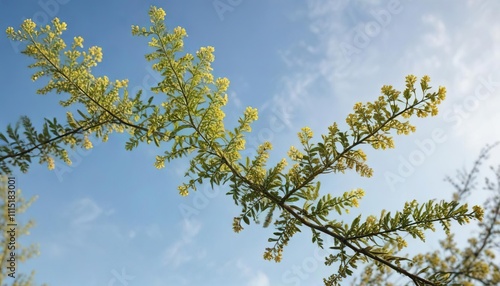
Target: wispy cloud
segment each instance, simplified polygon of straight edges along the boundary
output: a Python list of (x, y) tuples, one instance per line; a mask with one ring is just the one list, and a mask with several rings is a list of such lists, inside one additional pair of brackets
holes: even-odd
[(452, 124), (451, 133), (459, 137), (466, 148), (475, 153), (485, 144), (500, 140), (500, 130), (492, 127), (491, 122), (500, 122), (500, 115), (497, 110), (500, 105), (500, 53), (496, 47), (500, 46), (500, 24), (494, 19), (498, 16), (494, 12), (500, 5), (491, 1), (482, 3), (470, 1), (465, 8), (472, 17), (468, 17), (468, 20), (456, 19), (448, 19), (446, 23), (436, 15), (429, 14), (422, 17), (422, 22), (430, 29), (422, 37), (422, 44), (408, 50), (415, 54), (418, 50), (424, 55), (428, 55), (426, 60), (416, 65), (420, 71), (433, 70), (431, 75), (448, 81), (448, 98), (443, 107), (443, 114), (453, 114), (456, 120), (446, 122)]
[(231, 90), (228, 94), (229, 98), (229, 102), (235, 105), (238, 109), (242, 108), (243, 104), (242, 104), (241, 100), (236, 92), (232, 91)]
[(170, 265), (174, 267), (177, 267), (192, 260), (194, 256), (190, 250), (194, 239), (198, 234), (201, 228), (201, 223), (195, 220), (184, 219), (181, 223), (181, 233), (180, 238), (168, 247), (164, 252), (163, 257), (163, 261), (164, 265)]
[(84, 224), (89, 223), (97, 219), (103, 212), (102, 208), (98, 206), (96, 202), (89, 198), (83, 198), (78, 200), (72, 204), (70, 214), (72, 218), (72, 225), (80, 225)]
[(268, 277), (266, 274), (259, 271), (253, 276), (247, 284), (247, 286), (267, 286), (271, 285)]
[(270, 281), (267, 275), (261, 271), (252, 269), (251, 267), (247, 265), (240, 259), (238, 259), (236, 263), (236, 266), (238, 270), (244, 278), (248, 280), (248, 282), (244, 285), (249, 286), (268, 286), (270, 285)]
[(422, 17), (422, 22), (428, 26), (432, 27), (432, 32), (423, 35), (422, 42), (427, 44), (429, 46), (435, 48), (439, 48), (446, 52), (450, 52), (450, 43), (449, 32), (446, 27), (443, 21), (436, 16), (431, 14), (427, 14)]
[[(300, 104), (301, 96), (309, 101), (318, 100), (318, 86), (323, 85), (329, 93), (335, 95), (316, 110), (337, 100), (340, 104), (349, 102), (352, 97), (346, 97), (361, 81), (368, 82), (378, 80), (388, 83), (396, 76), (402, 77), (409, 73), (420, 75), (429, 74), (432, 78), (447, 86), (449, 93), (442, 110), (449, 108), (456, 109), (465, 104), (464, 98), (473, 96), (482, 79), (492, 77), (493, 85), (497, 85), (500, 80), (500, 50), (494, 47), (500, 46), (500, 24), (494, 11), (498, 10), (500, 3), (492, 1), (471, 1), (457, 5), (454, 9), (455, 13), (444, 15), (429, 9), (423, 9), (421, 15), (408, 14), (408, 9), (418, 4), (413, 1), (402, 1), (393, 14), (386, 3), (377, 1), (368, 2), (309, 0), (307, 4), (308, 10), (301, 15), (308, 19), (310, 31), (315, 36), (313, 41), (297, 43), (281, 53), (284, 62), (293, 72), (283, 75), (281, 82), (282, 92), (275, 95), (272, 104), (283, 102), (292, 107), (281, 108), (287, 112), (288, 124), (291, 125), (294, 113), (301, 109), (307, 108), (307, 104)], [(474, 152), (483, 144), (500, 139), (500, 129), (492, 130), (488, 122), (500, 122), (500, 113), (496, 112), (500, 103), (500, 87), (496, 87), (487, 100), (479, 101), (477, 105), (453, 132), (464, 139), (464, 144)], [(380, 31), (368, 33), (375, 22), (380, 27)], [(460, 16), (465, 13), (471, 16), (464, 19)], [(337, 109), (351, 106), (337, 105)], [(357, 100), (365, 100), (358, 96)], [(346, 47), (354, 48), (349, 51)]]

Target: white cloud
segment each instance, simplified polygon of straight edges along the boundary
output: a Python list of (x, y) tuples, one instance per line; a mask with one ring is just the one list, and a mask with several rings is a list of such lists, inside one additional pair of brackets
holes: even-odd
[[(362, 26), (372, 20), (369, 15), (371, 10), (388, 9), (383, 4), (348, 1), (336, 1), (308, 0), (308, 12), (302, 15), (308, 18), (311, 32), (316, 36), (314, 41), (307, 44), (301, 42), (280, 53), (286, 65), (293, 68), (297, 72), (283, 75), (283, 92), (275, 97), (273, 103), (284, 102), (295, 107), (288, 110), (287, 116), (291, 122), (295, 111), (308, 107), (302, 104), (293, 104), (299, 96), (306, 94), (308, 102), (318, 100), (322, 105), (318, 107), (311, 104), (318, 114), (327, 110), (324, 106), (336, 104), (336, 110), (352, 106), (350, 94), (354, 88), (359, 92), (359, 81), (366, 85), (374, 81), (380, 81), (384, 83), (398, 83), (409, 72), (420, 76), (428, 73), (436, 84), (445, 85), (448, 90), (448, 97), (441, 109), (441, 113), (451, 106), (462, 105), (466, 97), (474, 97), (476, 87), (481, 84), (480, 78), (491, 76), (493, 82), (500, 82), (500, 27), (495, 11), (500, 7), (500, 2), (490, 1), (470, 1), (466, 3), (457, 4), (452, 13), (439, 13), (440, 9), (424, 9), (422, 15), (413, 17), (407, 10), (421, 4), (408, 1), (401, 2), (401, 12), (392, 15), (391, 22), (374, 37), (370, 38), (368, 45), (346, 59), (346, 55), (339, 47), (342, 42), (352, 43), (352, 31), (354, 27)], [(449, 132), (459, 137), (462, 144), (455, 145), (456, 148), (465, 148), (474, 153), (478, 151), (482, 145), (500, 140), (500, 129), (491, 127), (493, 122), (500, 122), (500, 86), (496, 88), (488, 99), (479, 103), (462, 122), (459, 127)], [(314, 90), (321, 83), (327, 83), (326, 91), (334, 97), (319, 101)], [(355, 96), (358, 101), (373, 99), (361, 94)], [(345, 16), (355, 9), (355, 16)], [(401, 37), (406, 40), (399, 41)]]
[(185, 247), (188, 246), (189, 242), (180, 240), (178, 240), (172, 245), (166, 249), (163, 260), (165, 265), (170, 265), (174, 267), (178, 267), (182, 264), (189, 262), (192, 258), (192, 256), (187, 252), (189, 251), (185, 251)]
[(243, 106), (241, 101), (239, 97), (236, 92), (232, 91), (228, 93), (229, 101), (231, 103), (235, 105), (238, 109), (242, 107)]
[(236, 263), (236, 266), (240, 272), (241, 273), (245, 276), (248, 276), (252, 275), (252, 269), (250, 267), (243, 263), (244, 262), (240, 259), (238, 259)]
[[(497, 34), (500, 30), (500, 24), (496, 20), (497, 14), (491, 11), (498, 9), (498, 2), (485, 2), (481, 3), (471, 1), (464, 12), (471, 16), (464, 19), (455, 19), (447, 16), (448, 28), (444, 20), (428, 15), (423, 17), (423, 21), (433, 27), (434, 33), (424, 35), (423, 39), (428, 43), (426, 48), (422, 48), (426, 55), (434, 55), (440, 58), (434, 60), (442, 62), (442, 67), (430, 75), (449, 80), (448, 93), (448, 98), (444, 105), (450, 110), (442, 109), (446, 112), (451, 112), (460, 118), (460, 123), (450, 130), (468, 151), (476, 154), (485, 144), (500, 140), (500, 130), (493, 127), (493, 122), (500, 122), (500, 115), (497, 111), (500, 107), (500, 53), (496, 47), (500, 46), (500, 38)], [(424, 70), (432, 65), (423, 64), (420, 69)], [(490, 82), (487, 88), (483, 82)]]
[(244, 278), (248, 280), (248, 282), (244, 285), (249, 286), (268, 286), (271, 284), (267, 275), (261, 271), (256, 271), (247, 265), (240, 259), (239, 258), (236, 262), (236, 266), (238, 270)]
[[(201, 228), (201, 223), (195, 220), (184, 219), (181, 223), (181, 237), (167, 248), (164, 252), (162, 259), (164, 265), (170, 265), (174, 267), (177, 267), (192, 260), (194, 255), (192, 254), (193, 244), (193, 240), (198, 234)], [(197, 256), (198, 259), (202, 257)]]
[(196, 236), (199, 232), (201, 228), (201, 224), (199, 221), (192, 219), (184, 219), (182, 222), (182, 235), (185, 240), (189, 240), (189, 241)]
[(259, 271), (260, 272), (257, 272), (255, 276), (251, 278), (249, 282), (248, 281), (247, 286), (267, 286), (271, 285), (269, 279), (266, 274), (263, 273)]
[[(310, 114), (316, 107), (314, 103), (319, 97), (331, 95), (326, 106), (332, 106), (332, 100), (347, 100), (350, 107), (353, 103), (347, 95), (352, 93), (353, 83), (361, 80), (365, 81), (369, 77), (375, 74), (383, 74), (384, 63), (380, 62), (382, 53), (386, 52), (386, 48), (376, 45), (381, 39), (387, 38), (388, 30), (396, 26), (394, 22), (402, 18), (401, 13), (393, 14), (376, 35), (369, 36), (364, 35), (366, 42), (361, 46), (357, 45), (358, 30), (364, 31), (367, 25), (375, 22), (374, 17), (370, 12), (380, 9), (389, 9), (376, 1), (356, 2), (356, 9), (351, 9), (353, 2), (348, 0), (341, 1), (308, 0), (307, 4), (308, 10), (301, 15), (308, 24), (309, 29), (313, 36), (313, 40), (307, 41), (300, 40), (285, 50), (279, 52), (284, 63), (291, 72), (282, 76), (280, 83), (280, 93), (276, 94), (268, 104), (274, 106), (280, 106), (288, 127), (292, 127), (293, 122), (297, 115)], [(398, 11), (403, 11), (407, 3), (402, 3)], [(343, 108), (337, 104), (337, 108)]]
[(281, 82), (283, 86), (284, 92), (277, 94), (269, 101), (258, 109), (263, 113), (267, 108), (272, 108), (274, 113), (276, 114), (289, 129), (293, 126), (294, 113), (299, 109), (309, 105), (308, 95), (310, 87), (315, 82), (316, 75), (309, 73), (304, 73), (302, 74), (298, 74), (282, 77)]
[(432, 28), (432, 31), (423, 35), (422, 38), (422, 42), (430, 46), (430, 47), (439, 48), (446, 52), (450, 52), (450, 41), (449, 37), (448, 32), (443, 21), (434, 15), (428, 14), (422, 17), (422, 23), (426, 24)]
[(102, 208), (97, 205), (94, 201), (88, 198), (84, 198), (79, 200), (72, 204), (71, 211), (70, 211), (72, 218), (73, 216), (72, 223), (74, 225), (79, 225), (89, 223), (97, 219), (103, 212)]

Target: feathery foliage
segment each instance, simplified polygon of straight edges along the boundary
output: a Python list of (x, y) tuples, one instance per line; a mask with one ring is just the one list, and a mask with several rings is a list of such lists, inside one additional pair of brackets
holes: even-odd
[(397, 256), (392, 246), (401, 249), (408, 245), (404, 238), (406, 234), (425, 240), (425, 230), (434, 230), (437, 222), (448, 232), (451, 220), (461, 223), (483, 218), (480, 207), (469, 208), (456, 202), (408, 202), (399, 213), (381, 212), (380, 216), (357, 217), (352, 221), (344, 222), (341, 215), (356, 206), (365, 194), (361, 189), (352, 190), (336, 196), (321, 190), (320, 175), (352, 170), (364, 177), (372, 176), (373, 171), (366, 163), (364, 146), (379, 149), (394, 148), (393, 134), (407, 134), (416, 131), (409, 118), (435, 116), (447, 92), (443, 86), (432, 92), (429, 76), (423, 76), (419, 82), (413, 74), (406, 77), (404, 90), (400, 91), (389, 85), (382, 87), (380, 96), (373, 102), (355, 104), (353, 112), (346, 117), (347, 130), (341, 130), (336, 122), (332, 124), (318, 142), (313, 142), (313, 131), (305, 126), (298, 134), (301, 146), (290, 146), (287, 156), (271, 167), (268, 162), (272, 145), (269, 141), (261, 144), (254, 157), (243, 157), (242, 152), (245, 148), (245, 134), (251, 132), (251, 123), (259, 118), (256, 108), (247, 107), (236, 127), (230, 130), (225, 127), (223, 107), (227, 104), (228, 78), (213, 78), (211, 64), (214, 60), (214, 47), (202, 47), (195, 54), (183, 53), (183, 39), (187, 32), (179, 26), (169, 31), (164, 23), (165, 11), (152, 6), (149, 12), (151, 27), (132, 26), (132, 34), (147, 38), (152, 51), (145, 58), (163, 78), (153, 89), (155, 99), (163, 100), (161, 104), (153, 104), (153, 96), (144, 101), (140, 92), (130, 98), (127, 89), (127, 80), (110, 80), (107, 76), (95, 77), (91, 70), (103, 59), (100, 47), (83, 48), (83, 38), (76, 36), (68, 47), (61, 36), (67, 25), (56, 18), (46, 27), (37, 27), (33, 21), (27, 19), (17, 31), (10, 27), (6, 32), (10, 39), (27, 43), (23, 53), (35, 61), (29, 67), (34, 69), (33, 80), (48, 78), (47, 84), (38, 90), (39, 94), (63, 94), (60, 104), (77, 112), (68, 111), (65, 122), (46, 119), (41, 131), (37, 131), (25, 116), (13, 127), (9, 125), (5, 134), (0, 132), (0, 165), (2, 172), (7, 173), (15, 167), (26, 173), (33, 157), (38, 157), (41, 163), (47, 163), (50, 170), (54, 168), (54, 157), (70, 163), (67, 153), (68, 148), (93, 148), (88, 136), (94, 136), (105, 141), (114, 132), (127, 132), (130, 136), (124, 148), (131, 151), (142, 143), (154, 143), (162, 152), (157, 155), (154, 167), (161, 168), (172, 159), (189, 158), (190, 163), (186, 173), (187, 180), (177, 188), (183, 197), (207, 181), (213, 185), (228, 184), (231, 189), (228, 193), (241, 208), (241, 213), (233, 219), (233, 230), (239, 233), (245, 225), (264, 217), (264, 227), (272, 227), (276, 230), (269, 239), (270, 245), (264, 252), (264, 258), (278, 262), (282, 259), (283, 250), (295, 233), (308, 228), (312, 233), (312, 241), (321, 248), (325, 247), (325, 237), (333, 239), (333, 245), (326, 245), (332, 250), (325, 262), (338, 267), (330, 277), (324, 279), (325, 285), (336, 285), (344, 278), (352, 274), (358, 262), (374, 261), (377, 268), (390, 268), (408, 277), (417, 285), (436, 285), (445, 281), (440, 277), (423, 272), (411, 272), (400, 265), (406, 258)]

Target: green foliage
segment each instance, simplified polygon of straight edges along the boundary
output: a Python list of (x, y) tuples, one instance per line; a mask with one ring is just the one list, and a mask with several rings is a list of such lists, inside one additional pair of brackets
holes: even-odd
[[(237, 233), (243, 229), (242, 223), (258, 222), (264, 216), (264, 228), (273, 225), (275, 230), (264, 253), (264, 258), (278, 262), (282, 259), (283, 250), (295, 233), (306, 227), (312, 231), (312, 242), (324, 248), (324, 237), (333, 238), (332, 253), (326, 257), (327, 266), (336, 263), (338, 268), (332, 276), (324, 280), (327, 285), (337, 284), (345, 277), (351, 275), (358, 262), (374, 261), (379, 269), (391, 268), (408, 277), (417, 284), (438, 284), (440, 277), (406, 271), (399, 263), (406, 258), (396, 256), (392, 246), (399, 250), (408, 245), (403, 238), (405, 234), (425, 240), (424, 230), (433, 230), (438, 221), (447, 232), (451, 221), (462, 223), (481, 218), (481, 209), (477, 207), (470, 211), (467, 206), (452, 202), (407, 203), (402, 211), (393, 214), (382, 211), (380, 217), (370, 216), (363, 220), (361, 216), (349, 222), (341, 221), (341, 215), (356, 207), (365, 192), (359, 189), (345, 192), (338, 196), (321, 194), (320, 175), (352, 170), (365, 177), (370, 177), (374, 171), (366, 164), (366, 154), (360, 147), (367, 145), (377, 149), (394, 148), (393, 134), (408, 134), (416, 130), (408, 119), (414, 116), (423, 117), (436, 115), (438, 106), (445, 97), (446, 90), (442, 86), (432, 93), (429, 76), (422, 77), (417, 87), (417, 78), (411, 74), (405, 78), (405, 90), (399, 91), (390, 86), (383, 86), (379, 98), (373, 102), (355, 104), (354, 111), (346, 117), (347, 130), (341, 130), (334, 122), (319, 142), (312, 142), (313, 131), (305, 126), (298, 134), (302, 147), (290, 146), (287, 156), (272, 166), (267, 165), (272, 144), (266, 141), (259, 146), (255, 157), (243, 157), (241, 152), (245, 149), (245, 134), (251, 131), (251, 123), (259, 118), (256, 108), (248, 107), (233, 130), (225, 129), (223, 108), (227, 102), (228, 78), (213, 78), (211, 64), (214, 60), (214, 47), (202, 47), (194, 55), (182, 52), (186, 32), (181, 26), (169, 31), (164, 23), (165, 12), (153, 6), (149, 12), (151, 27), (132, 26), (132, 34), (147, 38), (153, 51), (146, 55), (146, 59), (163, 78), (152, 90), (161, 104), (153, 104), (153, 96), (144, 102), (139, 91), (132, 100), (128, 96), (126, 80), (110, 81), (107, 76), (95, 77), (90, 71), (103, 59), (100, 47), (91, 47), (84, 52), (82, 38), (76, 36), (68, 49), (61, 36), (67, 25), (55, 18), (49, 26), (39, 28), (30, 20), (26, 20), (18, 31), (8, 27), (7, 34), (13, 40), (26, 42), (25, 54), (35, 61), (30, 67), (36, 70), (31, 79), (48, 78), (48, 82), (38, 93), (67, 94), (60, 103), (63, 107), (76, 109), (77, 117), (68, 111), (65, 124), (47, 120), (41, 132), (37, 132), (28, 119), (21, 119), (24, 137), (19, 134), (19, 124), (0, 135), (5, 144), (0, 146), (0, 159), (3, 173), (15, 166), (26, 172), (32, 157), (40, 156), (40, 162), (48, 162), (49, 169), (54, 167), (54, 156), (68, 161), (66, 148), (92, 148), (88, 136), (95, 136), (105, 141), (112, 132), (126, 132), (131, 135), (124, 148), (132, 150), (142, 143), (153, 143), (164, 151), (155, 158), (154, 167), (162, 168), (173, 159), (188, 157), (190, 161), (186, 174), (187, 181), (178, 187), (180, 195), (187, 195), (199, 185), (208, 181), (211, 185), (230, 184), (229, 194), (242, 211), (233, 221), (233, 228)], [(339, 214), (334, 220), (331, 215), (332, 210)]]
[[(500, 269), (496, 257), (499, 253), (500, 237), (500, 167), (490, 169), (493, 173), (493, 179), (486, 177), (483, 188), (491, 194), (484, 204), (485, 210), (475, 208), (476, 215), (481, 219), (478, 225), (477, 234), (469, 238), (465, 247), (461, 248), (455, 240), (454, 234), (449, 231), (449, 221), (444, 222), (444, 228), (446, 232), (446, 238), (440, 241), (441, 249), (426, 253), (420, 253), (409, 259), (405, 269), (415, 269), (420, 275), (424, 275), (445, 285), (463, 285), (467, 286), (478, 285), (500, 285)], [(458, 171), (456, 180), (447, 176), (447, 181), (451, 183), (455, 189), (452, 204), (458, 207), (459, 201), (464, 201), (473, 192), (479, 191), (477, 182), (480, 171), (480, 167), (489, 156), (491, 149), (499, 144), (494, 144), (484, 148), (470, 170)], [(394, 272), (382, 270), (372, 263), (364, 269), (360, 283), (354, 282), (353, 285), (393, 285), (389, 282)], [(458, 219), (458, 223), (469, 222)], [(402, 250), (398, 248), (396, 251)]]

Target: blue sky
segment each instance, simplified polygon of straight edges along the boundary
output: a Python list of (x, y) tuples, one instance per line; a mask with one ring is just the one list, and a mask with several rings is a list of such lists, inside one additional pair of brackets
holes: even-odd
[[(496, 14), (500, 5), (497, 1), (399, 1), (311, 0), (290, 2), (284, 0), (250, 1), (244, 0), (194, 1), (86, 1), (64, 0), (18, 1), (0, 0), (0, 30), (19, 25), (27, 17), (42, 25), (55, 16), (68, 23), (66, 37), (83, 36), (86, 47), (97, 45), (103, 48), (104, 60), (95, 70), (96, 74), (118, 79), (128, 78), (130, 90), (148, 90), (158, 77), (152, 72), (143, 56), (148, 50), (146, 40), (130, 36), (130, 25), (148, 25), (147, 12), (151, 4), (166, 9), (168, 27), (182, 26), (187, 30), (186, 51), (191, 52), (208, 45), (215, 47), (214, 75), (227, 77), (232, 81), (228, 92), (227, 121), (235, 120), (249, 104), (261, 111), (248, 144), (251, 148), (267, 139), (274, 144), (272, 159), (282, 158), (291, 144), (297, 144), (296, 133), (302, 126), (309, 126), (318, 134), (325, 133), (326, 127), (336, 120), (344, 126), (344, 119), (356, 102), (375, 100), (382, 85), (389, 84), (402, 88), (406, 74), (431, 75), (433, 86), (446, 85), (448, 96), (437, 117), (415, 121), (418, 133), (396, 139), (396, 149), (387, 151), (367, 151), (375, 176), (365, 180), (353, 174), (322, 177), (323, 192), (339, 193), (362, 186), (367, 194), (358, 211), (366, 215), (399, 208), (407, 200), (449, 199), (452, 188), (443, 181), (444, 176), (454, 174), (455, 169), (470, 164), (484, 144), (500, 140), (500, 23)], [(239, 214), (224, 186), (212, 190), (208, 185), (187, 197), (179, 197), (175, 187), (182, 182), (187, 161), (179, 159), (160, 171), (153, 168), (154, 157), (163, 151), (148, 145), (128, 153), (124, 148), (125, 136), (116, 133), (107, 143), (94, 142), (94, 150), (72, 152), (73, 166), (49, 171), (45, 166), (33, 165), (28, 174), (15, 173), (25, 196), (39, 195), (38, 199), (22, 219), (34, 218), (38, 224), (21, 243), (39, 243), (41, 255), (20, 266), (18, 272), (37, 270), (36, 281), (57, 285), (241, 285), (249, 286), (286, 285), (322, 285), (321, 279), (335, 270), (323, 267), (321, 258), (326, 253), (313, 247), (307, 230), (297, 235), (285, 250), (283, 263), (264, 262), (262, 254), (273, 231), (253, 224), (238, 235), (231, 231), (232, 217)], [(29, 115), (38, 125), (43, 117), (64, 118), (65, 111), (58, 105), (58, 95), (39, 96), (34, 93), (41, 83), (30, 81), (29, 59), (22, 55), (18, 46), (2, 35), (0, 59), (0, 127), (15, 122), (22, 115)], [(437, 248), (436, 239), (430, 239), (425, 247), (416, 242), (410, 251)], [(484, 196), (480, 192), (472, 201), (480, 203)]]

